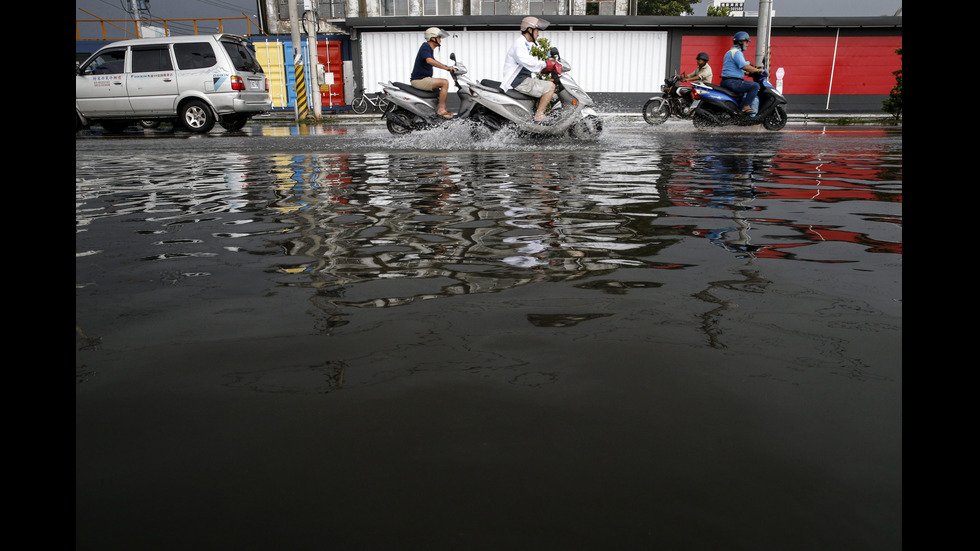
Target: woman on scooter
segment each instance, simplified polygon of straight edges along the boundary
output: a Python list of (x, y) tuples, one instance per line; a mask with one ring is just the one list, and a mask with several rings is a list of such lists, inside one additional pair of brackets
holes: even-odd
[(410, 78), (410, 83), (412, 87), (422, 90), (431, 91), (437, 89), (439, 93), (437, 115), (446, 119), (452, 119), (453, 115), (446, 109), (446, 102), (448, 94), (449, 84), (447, 79), (439, 79), (433, 78), (433, 66), (447, 71), (454, 72), (455, 68), (442, 64), (434, 58), (434, 49), (440, 47), (442, 38), (448, 37), (449, 33), (436, 27), (430, 27), (425, 32), (426, 42), (422, 44), (418, 51)]
[(740, 101), (742, 114), (756, 114), (751, 107), (752, 103), (756, 98), (760, 88), (759, 84), (753, 81), (744, 80), (745, 73), (755, 73), (764, 70), (750, 64), (744, 57), (743, 52), (750, 41), (748, 33), (741, 31), (733, 36), (733, 47), (724, 55), (723, 68), (721, 75), (721, 85), (734, 93), (736, 97), (743, 95)]

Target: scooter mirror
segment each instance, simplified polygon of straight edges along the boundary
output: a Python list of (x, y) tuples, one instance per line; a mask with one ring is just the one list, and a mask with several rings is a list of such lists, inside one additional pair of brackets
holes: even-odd
[(450, 54), (450, 58), (452, 61), (456, 61), (455, 55), (454, 52)]
[(557, 48), (556, 47), (552, 47), (549, 51), (549, 55), (552, 57), (557, 57), (559, 56), (559, 52)]

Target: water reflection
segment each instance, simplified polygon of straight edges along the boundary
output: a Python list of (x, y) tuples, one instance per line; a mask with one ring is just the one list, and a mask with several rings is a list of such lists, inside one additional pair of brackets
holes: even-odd
[[(335, 307), (386, 307), (457, 294), (494, 292), (532, 283), (608, 276), (621, 267), (677, 269), (690, 265), (685, 255), (665, 254), (665, 250), (694, 236), (741, 258), (789, 259), (822, 262), (858, 262), (861, 255), (805, 251), (831, 242), (853, 244), (873, 253), (901, 253), (901, 241), (889, 227), (901, 226), (901, 168), (887, 168), (873, 155), (824, 160), (764, 147), (754, 153), (726, 152), (723, 147), (680, 153), (674, 147), (644, 152), (518, 151), (499, 156), (467, 151), (448, 155), (411, 151), (254, 156), (226, 153), (175, 171), (151, 158), (81, 160), (76, 171), (76, 231), (85, 231), (105, 217), (139, 217), (144, 224), (134, 232), (155, 236), (152, 254), (140, 253), (143, 261), (219, 255), (215, 242), (226, 252), (276, 257), (275, 272), (292, 276), (282, 285), (313, 287), (319, 300)], [(188, 225), (223, 227), (204, 236), (183, 231)], [(606, 292), (622, 291), (632, 284), (607, 278)], [(208, 275), (204, 271), (169, 274), (170, 279)], [(77, 256), (100, 254), (99, 250), (78, 251)], [(832, 209), (833, 204), (855, 208)]]
[(534, 153), (521, 154), (517, 160), (475, 154), (447, 156), (400, 153), (378, 153), (361, 156), (295, 157), (277, 179), (275, 208), (285, 216), (279, 220), (296, 228), (296, 233), (280, 246), (302, 262), (284, 262), (279, 269), (285, 273), (309, 275), (318, 292), (332, 297), (333, 304), (362, 307), (394, 306), (414, 301), (466, 293), (491, 292), (539, 281), (573, 279), (610, 272), (621, 266), (665, 267), (651, 259), (670, 241), (643, 236), (643, 226), (663, 200), (655, 184), (617, 180), (615, 187), (605, 186), (596, 175), (601, 168), (577, 156)]

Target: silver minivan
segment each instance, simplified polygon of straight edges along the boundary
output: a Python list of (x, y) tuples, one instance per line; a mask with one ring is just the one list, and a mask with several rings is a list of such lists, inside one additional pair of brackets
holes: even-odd
[(76, 68), (76, 130), (97, 123), (109, 132), (120, 131), (137, 122), (170, 122), (196, 133), (207, 133), (217, 123), (228, 130), (240, 130), (252, 116), (270, 111), (272, 103), (269, 93), (269, 82), (247, 40), (236, 35), (216, 34), (126, 40), (112, 43), (102, 47)]

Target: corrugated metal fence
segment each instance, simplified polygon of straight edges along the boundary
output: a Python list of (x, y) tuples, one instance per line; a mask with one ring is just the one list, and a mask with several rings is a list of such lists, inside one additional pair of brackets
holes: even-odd
[[(652, 32), (636, 33), (617, 31), (549, 31), (542, 33), (572, 67), (572, 77), (589, 92), (648, 92), (659, 89), (666, 71), (668, 32)], [(368, 93), (380, 90), (378, 82), (393, 81), (408, 82), (418, 49), (425, 39), (422, 31), (398, 32), (361, 32), (360, 37), (361, 43), (363, 86)], [(521, 36), (515, 31), (453, 31), (436, 52), (436, 60), (451, 66), (450, 53), (455, 53), (458, 62), (466, 66), (472, 79), (476, 81), (486, 78), (500, 81), (506, 52), (513, 41)], [(436, 78), (448, 78), (447, 72), (435, 69)]]

